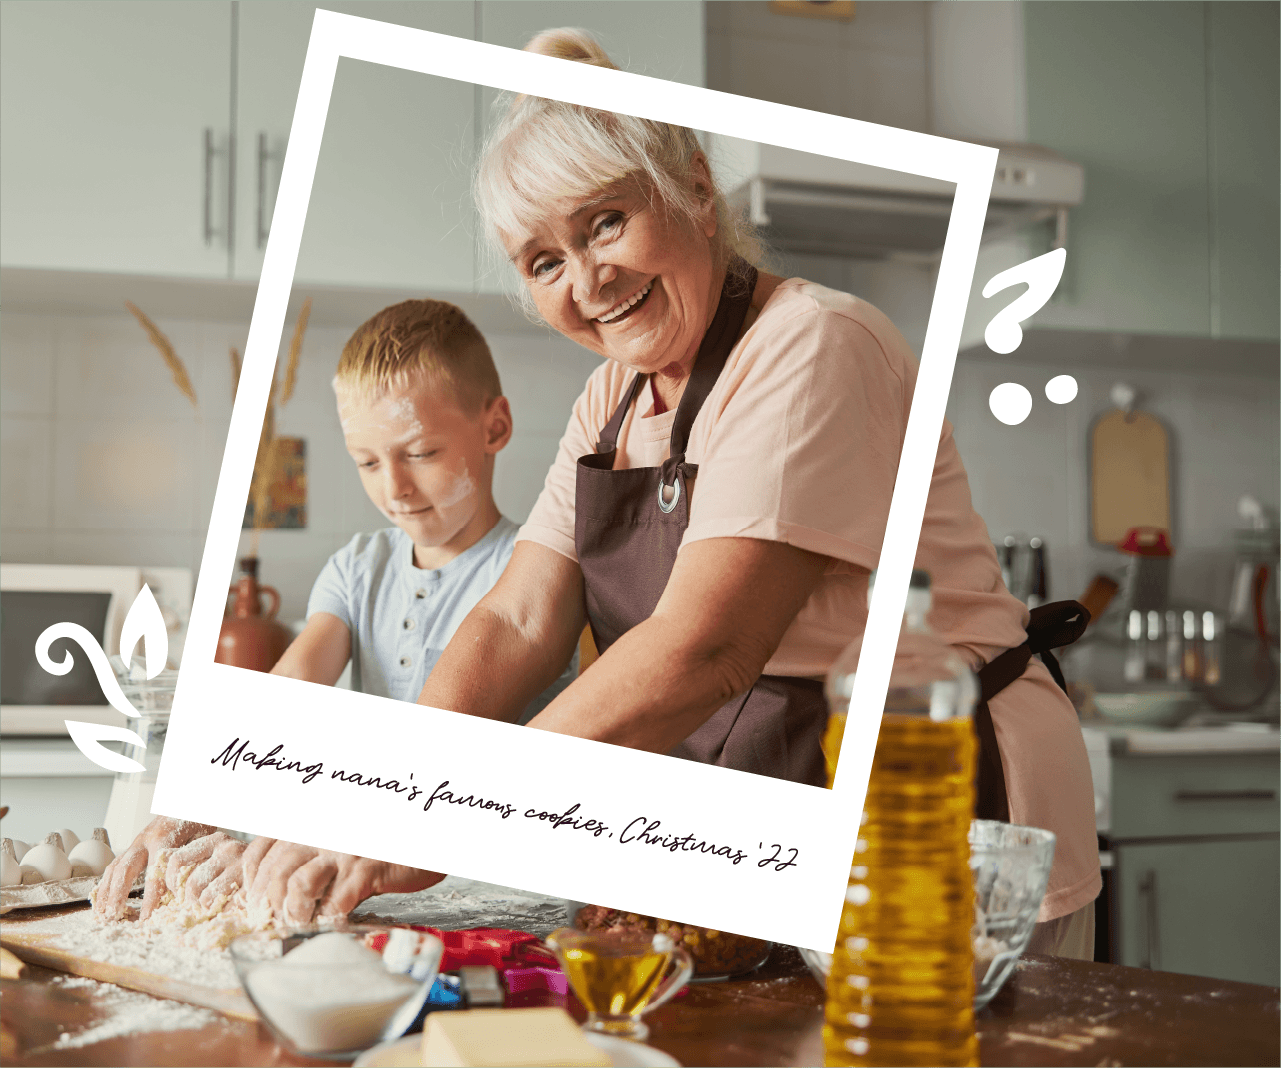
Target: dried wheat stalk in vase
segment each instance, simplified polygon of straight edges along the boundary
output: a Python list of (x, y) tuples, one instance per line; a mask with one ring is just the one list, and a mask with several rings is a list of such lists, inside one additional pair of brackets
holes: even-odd
[[(270, 488), (274, 475), (276, 452), (275, 426), (277, 381), (273, 378), (269, 392), (250, 489), (250, 498), (254, 509), (253, 524), (255, 532), (262, 528), (270, 501)], [(257, 537), (255, 533), (254, 542), (254, 555), (256, 555)]]
[(168, 338), (157, 328), (153, 321), (132, 302), (126, 301), (125, 306), (134, 316), (146, 332), (152, 344), (159, 352), (170, 372), (176, 386), (190, 401), (197, 408), (197, 398), (185, 366), (177, 354)]
[(285, 374), (279, 404), (282, 408), (289, 400), (294, 392), (303, 340), (311, 309), (311, 298), (308, 296), (301, 307), (290, 344)]
[(231, 373), (232, 385), (232, 399), (234, 403), (238, 390), (238, 385), (242, 367), (242, 359), (240, 354), (235, 347), (231, 347), (229, 353), (232, 375)]

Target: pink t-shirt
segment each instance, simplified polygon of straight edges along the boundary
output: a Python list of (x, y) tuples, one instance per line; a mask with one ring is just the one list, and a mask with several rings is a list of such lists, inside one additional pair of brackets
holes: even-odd
[[(707, 538), (744, 537), (778, 541), (828, 556), (833, 562), (764, 669), (764, 674), (820, 677), (866, 625), (868, 572), (877, 566), (918, 367), (907, 342), (886, 316), (865, 301), (796, 278), (779, 285), (736, 345), (691, 430), (686, 456), (700, 468), (690, 487), (690, 521), (681, 546)], [(1058, 835), (1055, 865), (1041, 920), (1063, 916), (1093, 899), (1101, 888), (1089, 766), (1075, 711), (1038, 660), (1026, 674), (990, 702), (1009, 792), (1011, 821), (1047, 828)], [(977, 665), (1025, 640), (1026, 607), (1006, 591), (986, 526), (974, 509), (950, 424), (944, 422), (915, 564), (933, 577), (932, 627)], [(576, 461), (594, 450), (598, 435), (626, 392), (636, 372), (609, 360), (594, 371), (576, 404), (545, 486), (517, 540), (534, 541), (573, 559)], [(614, 468), (657, 467), (667, 458), (674, 410), (653, 416), (653, 396), (647, 383), (621, 426)]]

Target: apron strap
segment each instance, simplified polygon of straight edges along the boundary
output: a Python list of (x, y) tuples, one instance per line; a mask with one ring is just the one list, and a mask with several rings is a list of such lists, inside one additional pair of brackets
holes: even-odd
[(1090, 620), (1090, 613), (1077, 601), (1063, 601), (1032, 608), (1027, 628), (1028, 640), (1000, 654), (977, 672), (981, 697), (974, 714), (974, 723), (979, 742), (976, 800), (976, 816), (1008, 822), (1008, 798), (999, 749), (988, 701), (1024, 674), (1033, 653), (1040, 656), (1057, 684), (1066, 694), (1067, 688), (1063, 674), (1051, 650), (1071, 644), (1081, 636)]
[(661, 466), (660, 479), (663, 486), (674, 486), (678, 470), (684, 463), (689, 434), (696, 418), (717, 380), (738, 337), (750, 306), (758, 275), (757, 268), (736, 257), (729, 265), (721, 295), (713, 320), (702, 340), (690, 378), (682, 395), (673, 424), (669, 448), (669, 457)]
[(614, 451), (623, 420), (627, 412), (638, 393), (645, 376), (638, 373), (609, 421), (602, 430), (596, 448), (597, 454), (606, 454)]

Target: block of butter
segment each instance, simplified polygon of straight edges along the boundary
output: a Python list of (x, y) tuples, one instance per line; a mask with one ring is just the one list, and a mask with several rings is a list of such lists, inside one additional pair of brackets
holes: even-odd
[(613, 1063), (610, 1057), (590, 1044), (566, 1011), (558, 1007), (483, 1009), (429, 1014), (423, 1034), (422, 1064), (431, 1068), (605, 1068)]

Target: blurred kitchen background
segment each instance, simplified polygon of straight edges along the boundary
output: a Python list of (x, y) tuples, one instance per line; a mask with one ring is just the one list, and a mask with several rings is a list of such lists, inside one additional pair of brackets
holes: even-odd
[[(1277, 983), (1276, 527), (1281, 466), (1277, 3), (858, 0), (857, 5), (673, 0), (366, 1), (324, 7), (516, 48), (547, 26), (586, 26), (624, 69), (798, 107), (1003, 147), (948, 413), (993, 542), (1017, 549), (1010, 581), (1042, 601), (1094, 595), (1105, 613), (1067, 664), (1092, 754), (1108, 890), (1100, 916), (1100, 959)], [(198, 0), (181, 4), (5, 0), (0, 9), (0, 552), (12, 591), (55, 582), (46, 566), (109, 565), (152, 575), (178, 639), (203, 545), (232, 407), (232, 350), (243, 351), (314, 5), (286, 0)], [(461, 303), (490, 339), (517, 427), (497, 466), (496, 497), (505, 514), (521, 522), (538, 494), (572, 404), (597, 358), (520, 316), (478, 234), (467, 179), (494, 95), (480, 87), (340, 60), (281, 352), (307, 299), (311, 300), (294, 395), (277, 413), (277, 435), (300, 440), (292, 487), (305, 503), (255, 535), (260, 580), (280, 591), (282, 620), (299, 621), (318, 569), (355, 532), (383, 527), (342, 447), (329, 380), (343, 342), (362, 320), (392, 301), (425, 294)], [(877, 303), (921, 352), (950, 191), (801, 154), (709, 137), (711, 154), (734, 198), (762, 224), (777, 266)], [(1145, 485), (1167, 511), (1164, 540), (1127, 554), (1099, 535), (1100, 426), (1120, 408), (1153, 430), (1157, 453)], [(100, 804), (111, 782), (86, 779), (88, 763), (20, 710), (25, 697), (5, 691), (5, 798), (55, 782), (42, 804)], [(1015, 352), (999, 357), (983, 344), (984, 326), (1018, 291), (979, 295), (989, 277), (1059, 244), (1068, 249), (1064, 279)], [(1026, 387), (1033, 407), (1017, 426), (997, 420), (988, 399), (1003, 382)], [(184, 396), (127, 300), (153, 321), (187, 371), (196, 402)], [(1045, 383), (1068, 374), (1079, 389), (1065, 404), (1046, 399)], [(1140, 462), (1122, 450), (1110, 462), (1124, 473)], [(1206, 660), (1221, 674), (1207, 698)], [(1212, 886), (1200, 871), (1231, 873)]]

